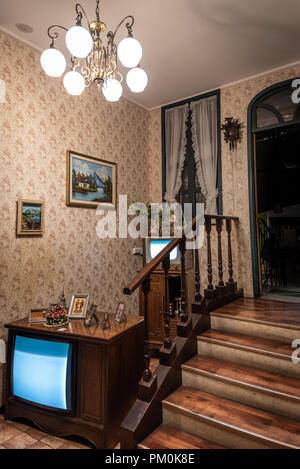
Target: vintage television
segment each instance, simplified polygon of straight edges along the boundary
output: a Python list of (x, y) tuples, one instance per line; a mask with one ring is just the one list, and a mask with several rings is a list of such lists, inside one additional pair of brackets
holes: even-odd
[(73, 414), (74, 408), (73, 404), (74, 386), (74, 345), (71, 341), (67, 341), (48, 338), (37, 338), (26, 335), (17, 334), (14, 338), (11, 361), (10, 389), (12, 396), (28, 404), (44, 408), (51, 411), (69, 414)]
[[(156, 238), (144, 238), (144, 263), (146, 264), (150, 262), (154, 258), (172, 241), (172, 239)], [(181, 259), (179, 247), (177, 246), (171, 251), (170, 256), (170, 260), (171, 268), (175, 269), (179, 269), (181, 264)]]

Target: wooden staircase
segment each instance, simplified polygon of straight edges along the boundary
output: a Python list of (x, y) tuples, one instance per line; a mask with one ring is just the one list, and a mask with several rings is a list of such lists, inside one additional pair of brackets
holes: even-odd
[(161, 425), (137, 446), (141, 449), (194, 449), (247, 448), (252, 449), (277, 448), (300, 449), (300, 364), (292, 363), (292, 341), (296, 338), (300, 339), (300, 304), (247, 299), (240, 299), (211, 313), (211, 328), (198, 336), (198, 354), (181, 365), (182, 385), (162, 400), (163, 417)]

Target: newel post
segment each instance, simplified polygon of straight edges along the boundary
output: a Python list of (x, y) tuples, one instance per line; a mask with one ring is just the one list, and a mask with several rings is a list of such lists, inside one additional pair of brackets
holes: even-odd
[(176, 354), (176, 344), (171, 342), (170, 335), (170, 322), (169, 299), (169, 274), (168, 274), (170, 267), (170, 254), (163, 260), (162, 265), (164, 272), (164, 324), (165, 336), (163, 346), (160, 350), (159, 354), (160, 364), (167, 366), (171, 366), (175, 358)]
[(139, 383), (138, 388), (138, 395), (139, 399), (149, 402), (152, 398), (154, 394), (157, 389), (157, 378), (155, 374), (153, 377), (150, 367), (150, 357), (149, 334), (149, 327), (148, 304), (148, 296), (150, 288), (150, 276), (142, 283), (142, 289), (144, 296), (144, 360), (145, 366), (142, 378)]
[(206, 221), (205, 226), (207, 241), (207, 267), (208, 281), (208, 285), (207, 289), (209, 290), (213, 290), (212, 278), (212, 264), (211, 245), (211, 218), (207, 218)]
[(222, 249), (222, 242), (221, 235), (222, 237), (223, 220), (217, 217), (216, 222), (216, 226), (218, 245), (218, 269), (219, 281), (218, 286), (220, 287), (224, 287), (223, 274), (223, 268)]
[(233, 268), (232, 251), (231, 240), (232, 224), (232, 220), (227, 218), (226, 223), (226, 227), (228, 242), (228, 269), (229, 279), (227, 285), (233, 290), (237, 288), (237, 285), (234, 280), (233, 275)]
[(183, 238), (179, 245), (181, 256), (181, 298), (182, 310), (180, 316), (180, 320), (177, 325), (177, 335), (181, 337), (187, 337), (191, 331), (192, 325), (192, 319), (188, 317), (187, 310), (186, 287), (186, 277), (185, 262), (186, 244), (186, 240), (187, 239)]

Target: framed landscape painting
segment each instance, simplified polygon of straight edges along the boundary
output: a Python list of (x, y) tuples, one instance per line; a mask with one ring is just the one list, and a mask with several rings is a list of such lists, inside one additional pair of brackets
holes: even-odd
[(17, 235), (42, 235), (44, 230), (44, 201), (37, 201), (25, 200), (23, 199), (18, 201), (17, 229)]
[(117, 167), (116, 163), (101, 160), (96, 158), (71, 151), (67, 151), (67, 205), (74, 206), (80, 206), (90, 208), (95, 208), (99, 205), (105, 209), (116, 207), (117, 189)]

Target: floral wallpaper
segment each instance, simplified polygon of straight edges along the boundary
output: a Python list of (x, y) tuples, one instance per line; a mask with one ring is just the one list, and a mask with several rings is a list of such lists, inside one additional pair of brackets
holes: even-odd
[(148, 123), (148, 192), (149, 202), (158, 203), (162, 201), (162, 153), (161, 130), (161, 108), (149, 112)]
[[(93, 86), (78, 97), (72, 97), (65, 91), (61, 80), (46, 77), (39, 64), (39, 52), (10, 36), (0, 31), (0, 78), (6, 82), (6, 103), (0, 105), (0, 148), (2, 193), (0, 200), (0, 208), (2, 216), (0, 246), (1, 253), (0, 274), (0, 338), (5, 335), (4, 323), (29, 315), (29, 309), (47, 305), (59, 300), (63, 287), (68, 302), (73, 293), (89, 293), (92, 301), (99, 305), (99, 310), (114, 311), (120, 299), (126, 302), (129, 312), (138, 314), (138, 293), (130, 297), (123, 297), (122, 289), (142, 266), (142, 259), (132, 256), (132, 248), (137, 245), (137, 241), (100, 239), (96, 235), (97, 214), (94, 209), (66, 207), (66, 150), (68, 149), (117, 163), (118, 194), (127, 194), (130, 200), (148, 200), (147, 173), (148, 156), (147, 145), (148, 112), (123, 98), (119, 103), (107, 103)], [(45, 200), (45, 234), (40, 238), (16, 237), (16, 221), (17, 199)]]

